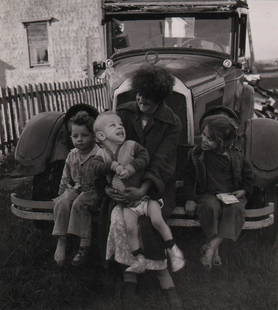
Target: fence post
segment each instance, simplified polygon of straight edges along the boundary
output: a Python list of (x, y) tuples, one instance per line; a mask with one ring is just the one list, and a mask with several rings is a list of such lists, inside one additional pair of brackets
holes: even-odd
[(51, 111), (50, 103), (49, 94), (48, 90), (47, 83), (43, 83), (43, 85), (41, 86), (43, 89), (43, 97), (45, 100), (44, 99), (45, 106), (47, 111)]
[(73, 105), (80, 103), (87, 103), (101, 111), (109, 106), (106, 81), (103, 79), (88, 79), (61, 83), (61, 82), (30, 84), (23, 86), (19, 86), (11, 88), (7, 87), (1, 87), (0, 98), (0, 150), (3, 153), (12, 151), (13, 146), (15, 146), (22, 131), (27, 122), (32, 116), (45, 111), (65, 111)]
[(60, 101), (58, 93), (58, 88), (56, 82), (54, 82), (54, 90), (55, 100), (56, 98), (55, 102), (57, 111), (62, 111), (62, 104), (61, 106)]
[(29, 120), (30, 119), (32, 114), (31, 113), (31, 103), (29, 97), (29, 93), (27, 85), (25, 85), (24, 87), (25, 95), (26, 105), (27, 119), (25, 120)]
[[(12, 143), (15, 147), (18, 139), (16, 131), (15, 120), (15, 116), (13, 108), (13, 97), (11, 89), (8, 87), (7, 86), (8, 98), (8, 104), (10, 113), (10, 117), (9, 118), (11, 122), (12, 136), (12, 138), (10, 142), (11, 144), (12, 146)], [(11, 152), (11, 149), (10, 150)]]
[(32, 115), (35, 115), (36, 113), (36, 109), (37, 111), (34, 98), (35, 97), (33, 88), (32, 84), (28, 84), (28, 87), (31, 100), (32, 106)]
[[(3, 116), (4, 112), (4, 100), (3, 96), (0, 96), (0, 140), (1, 150), (3, 155), (6, 155), (5, 144), (5, 125)], [(1, 91), (1, 95), (2, 93), (2, 89), (0, 89)]]
[(23, 91), (21, 87), (22, 86), (18, 86), (19, 104), (19, 113), (18, 118), (19, 124), (19, 133), (21, 133), (26, 123), (26, 114), (24, 106)]
[(39, 85), (35, 84), (35, 89), (38, 105), (38, 110), (39, 114), (41, 112), (45, 112), (45, 108), (43, 104), (43, 98), (42, 100), (41, 90)]

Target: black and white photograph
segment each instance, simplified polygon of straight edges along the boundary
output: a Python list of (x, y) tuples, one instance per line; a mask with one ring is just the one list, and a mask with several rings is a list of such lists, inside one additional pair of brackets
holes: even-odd
[(4, 0), (0, 1), (0, 310), (278, 310), (278, 18), (278, 0)]

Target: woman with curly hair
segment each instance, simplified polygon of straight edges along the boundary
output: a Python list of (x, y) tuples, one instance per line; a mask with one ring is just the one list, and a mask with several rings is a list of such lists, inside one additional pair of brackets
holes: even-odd
[[(163, 206), (162, 211), (163, 218), (168, 218), (175, 206), (175, 176), (177, 147), (181, 129), (181, 122), (179, 118), (166, 104), (164, 100), (172, 91), (175, 79), (162, 67), (151, 65), (147, 65), (138, 69), (132, 78), (132, 88), (135, 93), (136, 100), (122, 104), (117, 107), (117, 112), (121, 118), (127, 134), (127, 139), (134, 140), (146, 148), (150, 156), (150, 162), (147, 167), (140, 187), (127, 187), (122, 194), (107, 190), (107, 194), (116, 202), (125, 202), (139, 200), (146, 196), (153, 200), (160, 200)], [(139, 220), (141, 239), (143, 243), (142, 250), (145, 257), (146, 269), (155, 270), (162, 289), (169, 303), (173, 309), (183, 309), (182, 303), (177, 294), (173, 280), (167, 268), (167, 262), (165, 253), (175, 252), (176, 257), (183, 260), (182, 252), (175, 245), (173, 238), (163, 241), (158, 233), (151, 225), (149, 217), (141, 216)], [(107, 242), (107, 259), (113, 257), (116, 262), (129, 266), (134, 265), (134, 256), (129, 247), (121, 208), (115, 207), (112, 212), (110, 229)], [(136, 273), (124, 272), (124, 277), (123, 303), (128, 295), (130, 297), (134, 296), (137, 280)]]

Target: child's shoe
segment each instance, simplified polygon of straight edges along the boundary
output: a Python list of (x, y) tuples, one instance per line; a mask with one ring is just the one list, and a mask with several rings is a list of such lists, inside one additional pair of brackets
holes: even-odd
[(171, 248), (167, 249), (168, 254), (170, 259), (172, 270), (174, 272), (176, 272), (181, 269), (185, 266), (185, 260), (184, 256), (182, 252), (177, 246), (176, 244)]
[(78, 251), (74, 257), (72, 261), (72, 265), (75, 266), (80, 266), (84, 264), (87, 261), (89, 252), (89, 247), (80, 247)]
[(142, 255), (140, 254), (136, 256), (136, 261), (129, 267), (125, 270), (125, 272), (142, 273), (146, 270), (146, 264), (145, 257)]
[(173, 287), (171, 288), (162, 290), (164, 295), (166, 298), (168, 304), (171, 310), (184, 310), (183, 303), (177, 292), (175, 287)]

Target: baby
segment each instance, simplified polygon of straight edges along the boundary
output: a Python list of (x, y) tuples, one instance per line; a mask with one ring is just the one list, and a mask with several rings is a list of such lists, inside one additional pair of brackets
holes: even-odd
[[(135, 141), (126, 140), (126, 136), (125, 129), (119, 116), (115, 113), (111, 111), (107, 111), (98, 116), (94, 124), (94, 129), (97, 140), (107, 156), (112, 163), (111, 168), (115, 173), (110, 183), (114, 189), (123, 192), (128, 187), (139, 187), (143, 179), (146, 167), (149, 163), (149, 156), (147, 150)], [(142, 273), (145, 269), (145, 259), (143, 251), (140, 247), (138, 232), (138, 217), (142, 215), (149, 216), (154, 227), (161, 235), (167, 247), (173, 271), (175, 272), (184, 267), (185, 263), (183, 254), (174, 242), (172, 233), (169, 227), (165, 222), (162, 216), (161, 209), (163, 205), (163, 200), (151, 200), (149, 196), (145, 196), (140, 199), (135, 201), (129, 201), (122, 204), (124, 218), (126, 225), (129, 245), (133, 255), (136, 258), (135, 263), (125, 270), (128, 272)]]

